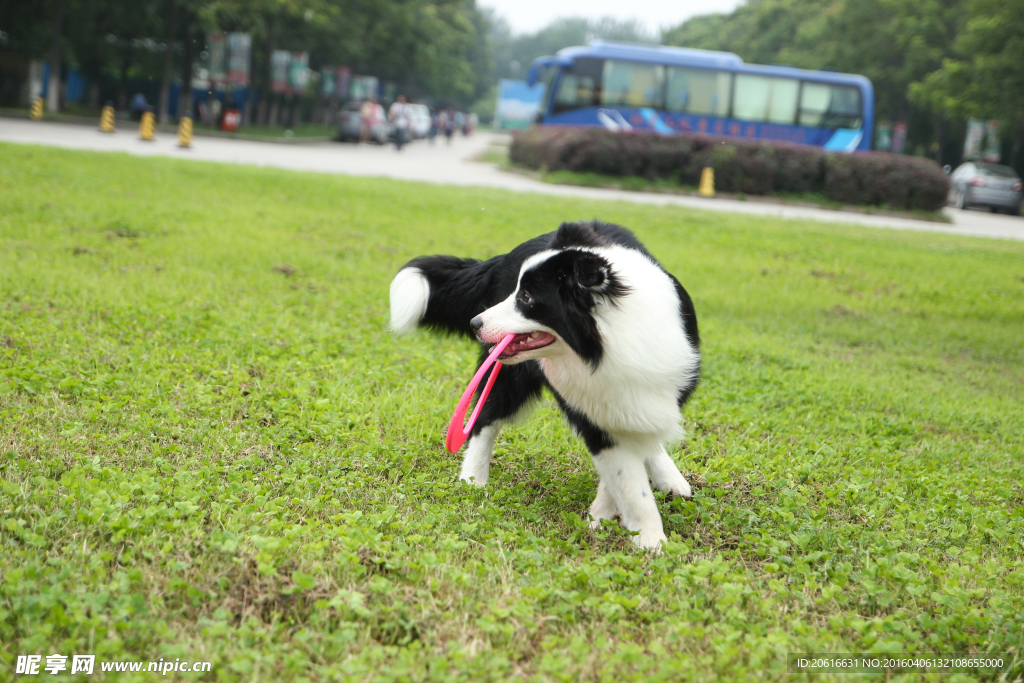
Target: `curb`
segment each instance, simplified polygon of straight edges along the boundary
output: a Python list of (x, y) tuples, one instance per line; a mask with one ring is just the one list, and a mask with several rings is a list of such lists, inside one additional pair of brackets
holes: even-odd
[[(199, 129), (193, 129), (193, 137), (205, 137), (291, 145), (300, 144), (317, 144), (334, 141), (334, 137), (328, 136), (300, 137), (268, 137)], [(80, 116), (76, 115), (62, 115), (44, 114), (41, 122), (94, 127), (98, 127), (98, 118)], [(0, 109), (0, 118), (28, 120), (27, 113), (14, 109)], [(178, 126), (170, 124), (157, 124), (155, 128), (157, 132), (176, 135)], [(136, 122), (128, 122), (119, 119), (118, 124), (130, 123), (133, 130)]]

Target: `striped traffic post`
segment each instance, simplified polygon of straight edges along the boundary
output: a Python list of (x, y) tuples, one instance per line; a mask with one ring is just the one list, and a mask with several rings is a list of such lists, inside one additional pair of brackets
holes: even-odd
[(700, 180), (698, 192), (700, 196), (707, 197), (714, 197), (715, 193), (714, 182), (714, 171), (712, 167), (708, 166), (703, 169)]
[(34, 100), (30, 109), (30, 118), (33, 120), (41, 120), (43, 116), (43, 107), (44, 105), (42, 97), (36, 97)]
[(109, 105), (104, 107), (101, 114), (100, 131), (106, 133), (113, 133), (115, 130), (115, 118), (113, 106)]
[(193, 126), (192, 119), (186, 115), (180, 118), (177, 135), (179, 147), (184, 148), (189, 148), (191, 145), (193, 133)]
[(154, 139), (155, 122), (152, 112), (147, 111), (142, 114), (139, 131), (140, 139), (144, 141), (153, 141)]

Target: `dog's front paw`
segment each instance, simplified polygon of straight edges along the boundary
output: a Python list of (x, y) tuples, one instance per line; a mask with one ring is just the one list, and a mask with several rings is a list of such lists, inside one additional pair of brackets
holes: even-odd
[(646, 530), (641, 529), (639, 533), (632, 537), (633, 543), (639, 547), (655, 554), (661, 554), (661, 543), (668, 540), (662, 530)]
[(486, 485), (487, 481), (487, 475), (479, 476), (481, 475), (464, 475), (460, 475), (460, 480), (464, 483), (482, 487)]
[(673, 482), (669, 489), (669, 498), (680, 497), (688, 500), (692, 499), (692, 490), (690, 485), (684, 477), (680, 477), (675, 481)]

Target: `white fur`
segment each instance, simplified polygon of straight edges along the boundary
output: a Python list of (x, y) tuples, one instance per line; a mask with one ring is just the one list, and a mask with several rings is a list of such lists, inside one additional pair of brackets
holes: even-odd
[(390, 300), (391, 316), (390, 329), (397, 334), (406, 334), (414, 331), (426, 312), (429, 300), (430, 290), (429, 284), (426, 278), (418, 268), (411, 267), (400, 270), (393, 280), (390, 287)]
[(501, 428), (501, 424), (496, 422), (482, 428), (478, 434), (470, 438), (467, 445), (460, 474), (460, 480), (479, 486), (484, 486), (487, 482), (489, 475), (489, 467), (494, 445)]
[(664, 447), (659, 444), (658, 451), (644, 460), (651, 482), (655, 488), (673, 495), (689, 499), (692, 495), (691, 487), (679, 470), (675, 463), (668, 454)]
[[(595, 371), (552, 331), (524, 317), (515, 307), (518, 289), (509, 298), (481, 314), (485, 325), (477, 333), (484, 342), (496, 342), (510, 332), (525, 333), (542, 330), (556, 335), (556, 343), (516, 355), (511, 363), (537, 358), (550, 385), (573, 407), (614, 438), (616, 445), (593, 456), (600, 476), (600, 485), (590, 513), (596, 525), (600, 520), (618, 517), (626, 528), (641, 532), (633, 540), (640, 547), (656, 550), (665, 537), (648, 478), (658, 489), (689, 498), (691, 488), (663, 447), (665, 442), (682, 437), (677, 399), (680, 388), (693, 382), (699, 366), (699, 352), (687, 339), (680, 314), (678, 296), (671, 278), (642, 253), (619, 246), (589, 248), (610, 262), (616, 277), (630, 290), (613, 302), (598, 296), (594, 314), (602, 340), (603, 356)], [(520, 275), (551, 257), (555, 252), (542, 252), (524, 262)]]
[[(618, 518), (623, 528), (639, 532), (633, 542), (644, 549), (657, 549), (666, 538), (660, 516), (645, 466), (645, 453), (660, 447), (660, 443), (651, 439), (639, 439), (622, 442), (593, 456), (593, 461), (600, 477), (599, 491), (590, 511), (593, 527), (600, 526), (600, 519)], [(608, 516), (614, 508), (615, 515)]]

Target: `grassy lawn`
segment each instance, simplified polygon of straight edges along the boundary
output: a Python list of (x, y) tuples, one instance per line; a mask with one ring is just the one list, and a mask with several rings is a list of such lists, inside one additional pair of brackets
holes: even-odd
[[(93, 653), (99, 658), (212, 660), (213, 672), (163, 680), (334, 680), (379, 681), (787, 679), (787, 652), (1009, 653), (1024, 669), (1024, 244), (398, 182), (0, 144), (0, 680), (8, 680), (18, 654)], [(499, 440), (490, 482), (483, 490), (458, 483), (459, 457), (443, 450), (442, 430), (476, 363), (473, 344), (421, 334), (397, 340), (385, 332), (388, 282), (407, 258), (428, 252), (489, 257), (566, 220), (596, 218), (628, 225), (688, 288), (698, 309), (705, 361), (702, 384), (684, 413), (688, 439), (671, 453), (697, 488), (694, 501), (659, 501), (671, 541), (657, 558), (636, 551), (617, 527), (591, 533), (579, 517), (596, 490), (597, 478), (582, 443), (570, 434), (550, 401)], [(107, 680), (153, 680), (153, 674), (116, 674)]]

